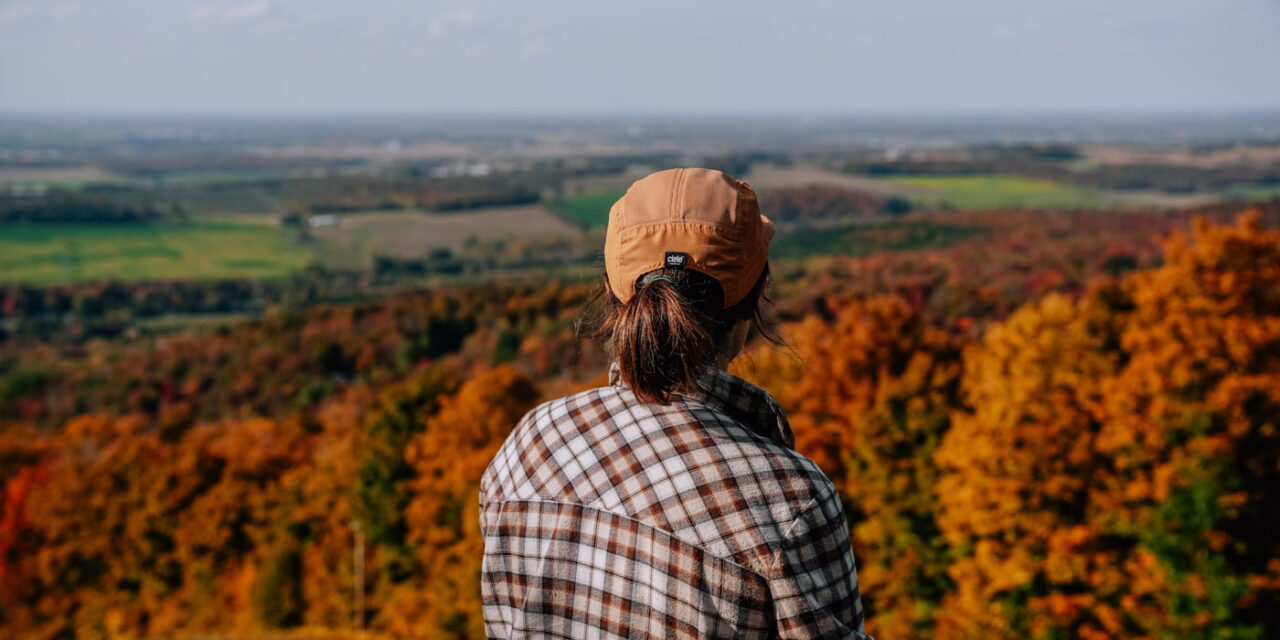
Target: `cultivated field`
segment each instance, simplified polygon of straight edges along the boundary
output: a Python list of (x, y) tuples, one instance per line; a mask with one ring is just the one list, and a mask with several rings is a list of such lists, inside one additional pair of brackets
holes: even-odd
[(428, 214), (415, 211), (369, 212), (341, 215), (336, 226), (313, 230), (313, 236), (322, 243), (317, 256), (322, 263), (338, 266), (367, 266), (369, 258), (376, 254), (400, 257), (421, 257), (429, 250), (439, 248), (459, 249), (470, 239), (487, 240), (549, 236), (578, 233), (576, 228), (540, 205), (486, 208), (452, 213), (438, 213)]
[(96, 167), (88, 166), (70, 167), (0, 167), (0, 185), (23, 184), (30, 184), (34, 183), (74, 188), (91, 183), (112, 182), (123, 181), (121, 177)]
[(883, 183), (904, 189), (904, 194), (923, 204), (936, 206), (945, 204), (957, 208), (1051, 207), (1056, 208), (1096, 207), (1110, 204), (1108, 198), (1096, 190), (1082, 188), (1039, 179), (997, 175), (966, 175), (962, 176), (893, 176), (880, 179)]
[(750, 184), (757, 192), (814, 185), (835, 186), (886, 196), (901, 195), (910, 195), (909, 190), (875, 179), (861, 176), (839, 173), (811, 166), (801, 165), (784, 167), (776, 165), (761, 164), (753, 166), (749, 173), (738, 177)]
[(1243, 144), (1204, 152), (1186, 148), (1148, 148), (1118, 145), (1088, 145), (1081, 148), (1085, 162), (1095, 165), (1161, 164), (1206, 168), (1225, 165), (1266, 165), (1280, 161), (1280, 146)]
[(1280, 186), (1240, 186), (1220, 192), (1172, 193), (1150, 190), (1093, 189), (1039, 179), (1004, 175), (893, 176), (873, 177), (844, 174), (806, 165), (783, 167), (775, 165), (756, 165), (744, 179), (766, 198), (769, 190), (815, 185), (836, 186), (880, 195), (905, 197), (924, 207), (934, 207), (944, 204), (960, 209), (1003, 208), (1029, 207), (1034, 208), (1126, 208), (1157, 207), (1170, 208), (1200, 206), (1228, 200), (1262, 200), (1280, 196)]
[(557, 212), (567, 219), (585, 229), (606, 227), (611, 206), (624, 194), (623, 190), (590, 193), (566, 197), (554, 205)]
[[(861, 191), (885, 197), (894, 196), (907, 198), (925, 208), (945, 206), (963, 209), (1021, 207), (1078, 208), (1164, 204), (1165, 194), (1151, 193), (1124, 194), (1084, 188), (1038, 179), (997, 175), (935, 176), (896, 176), (877, 178), (839, 173), (811, 166), (785, 167), (765, 164), (756, 166), (742, 178), (767, 200), (769, 191), (809, 186), (831, 186)], [(566, 197), (556, 205), (557, 211), (586, 228), (604, 227), (610, 206), (623, 192), (619, 190), (603, 190)], [(1180, 202), (1176, 204), (1201, 204), (1207, 199), (1202, 195), (1195, 203)], [(1217, 198), (1210, 196), (1208, 202)]]
[(462, 249), (469, 239), (486, 240), (531, 238), (580, 233), (576, 227), (539, 205), (488, 208), (447, 214), (428, 214), (416, 211), (368, 212), (340, 215), (336, 226), (311, 230), (312, 242), (300, 243), (294, 232), (279, 228), (276, 216), (262, 215), (215, 216), (193, 223), (162, 223), (142, 225), (86, 224), (6, 225), (0, 229), (0, 282), (50, 283), (113, 279), (130, 280), (185, 278), (281, 277), (314, 261), (334, 267), (366, 268), (374, 255), (421, 257), (434, 248)]
[(270, 226), (216, 222), (200, 222), (189, 224), (172, 223), (141, 225), (102, 224), (56, 225), (7, 225), (0, 234), (0, 281), (45, 284), (57, 282), (117, 279), (124, 280), (239, 277), (268, 278), (283, 276), (306, 265), (311, 259), (311, 252), (291, 241), (284, 231)]

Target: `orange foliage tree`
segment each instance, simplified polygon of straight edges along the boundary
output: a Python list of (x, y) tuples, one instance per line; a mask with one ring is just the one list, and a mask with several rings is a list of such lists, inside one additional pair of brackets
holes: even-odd
[[(35, 465), (30, 451), (6, 440), (5, 454), (23, 465), (7, 480), (0, 520), (0, 551), (4, 551), (1, 628), (35, 638), (147, 636), (216, 631), (246, 635), (299, 627), (346, 629), (354, 624), (353, 518), (367, 534), (369, 628), (402, 636), (481, 637), (477, 480), (510, 429), (539, 396), (531, 381), (508, 365), (489, 370), (433, 369), (377, 395), (360, 386), (308, 413), (281, 420), (258, 418), (195, 425), (175, 440), (167, 440), (142, 417), (82, 416), (71, 421)], [(397, 446), (407, 468), (389, 477), (371, 472), (370, 465), (395, 466)], [(451, 396), (453, 375), (467, 378)]]
[(931, 457), (946, 429), (958, 390), (961, 348), (955, 338), (932, 326), (899, 297), (880, 297), (840, 305), (830, 302), (831, 321), (812, 316), (785, 332), (789, 349), (759, 349), (741, 359), (736, 372), (770, 390), (784, 408), (797, 436), (797, 448), (823, 467), (846, 499), (846, 513), (853, 523), (852, 538), (860, 562), (859, 577), (871, 632), (894, 638), (930, 638), (933, 612), (948, 588), (946, 551), (933, 518), (937, 509), (932, 491), (936, 476)]
[[(301, 463), (313, 437), (299, 420), (275, 421), (260, 419), (195, 428), (178, 444), (163, 441), (157, 433), (144, 431), (146, 422), (138, 417), (106, 418), (89, 415), (72, 420), (60, 437), (66, 443), (46, 461), (47, 477), (30, 490), (25, 508), (26, 525), (18, 541), (20, 570), (24, 578), (21, 588), (6, 593), (6, 625), (28, 630), (33, 637), (83, 637), (167, 633), (213, 626), (232, 629), (259, 628), (252, 614), (268, 624), (298, 624), (304, 605), (296, 596), (299, 584), (288, 575), (277, 575), (274, 591), (253, 599), (258, 567), (281, 561), (281, 554), (296, 553), (294, 508), (306, 500), (297, 492), (277, 489)], [(284, 559), (287, 570), (295, 563)]]
[(1280, 492), (1280, 233), (1260, 230), (1248, 216), (1232, 229), (1197, 225), (1193, 240), (1177, 237), (1168, 244), (1165, 266), (1098, 287), (1078, 303), (1054, 295), (1027, 307), (987, 334), (981, 348), (967, 357), (964, 386), (971, 412), (958, 413), (936, 457), (944, 473), (937, 486), (942, 532), (960, 555), (950, 570), (957, 589), (947, 597), (938, 635), (945, 638), (1055, 637), (1256, 638), (1279, 627), (1280, 545), (1276, 505)]

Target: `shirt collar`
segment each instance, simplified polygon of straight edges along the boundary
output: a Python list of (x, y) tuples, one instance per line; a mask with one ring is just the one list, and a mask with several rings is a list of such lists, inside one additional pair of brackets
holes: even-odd
[[(785, 447), (795, 449), (795, 438), (785, 414), (774, 398), (765, 390), (752, 383), (714, 367), (709, 367), (698, 381), (698, 389), (690, 392), (681, 392), (677, 394), (719, 410), (746, 426), (755, 433)], [(621, 377), (620, 366), (615, 360), (609, 365), (608, 379), (609, 385), (627, 388)]]

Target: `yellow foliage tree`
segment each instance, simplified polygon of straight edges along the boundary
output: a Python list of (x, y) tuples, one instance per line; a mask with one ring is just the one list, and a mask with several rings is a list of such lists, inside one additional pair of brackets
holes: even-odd
[(1090, 330), (1087, 317), (1068, 299), (1054, 295), (1025, 307), (988, 332), (981, 347), (966, 354), (965, 397), (973, 412), (958, 412), (936, 458), (944, 473), (935, 487), (942, 510), (937, 519), (948, 543), (964, 553), (949, 569), (957, 590), (948, 596), (940, 622), (941, 638), (1023, 637), (1044, 624), (1039, 618), (1022, 622), (1034, 584), (1048, 583), (1050, 591), (1065, 593), (1056, 606), (1090, 610), (1090, 593), (1074, 588), (1098, 570), (1122, 570), (1091, 550), (1097, 532), (1085, 526), (1088, 517), (1083, 511), (1096, 462), (1092, 444), (1099, 426), (1096, 416), (1103, 380), (1114, 373), (1114, 364), (1103, 349), (1103, 338)]

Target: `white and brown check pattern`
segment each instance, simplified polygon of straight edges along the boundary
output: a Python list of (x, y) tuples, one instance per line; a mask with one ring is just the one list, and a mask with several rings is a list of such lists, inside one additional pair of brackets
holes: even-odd
[(480, 489), (481, 525), (485, 541), (482, 581), (485, 623), (489, 638), (866, 638), (854, 560), (839, 496), (817, 466), (793, 450), (794, 439), (785, 417), (769, 393), (724, 371), (708, 370), (697, 393), (677, 395), (670, 405), (644, 404), (620, 381), (616, 364), (610, 369), (610, 385), (544, 403), (524, 416), (485, 472)]

